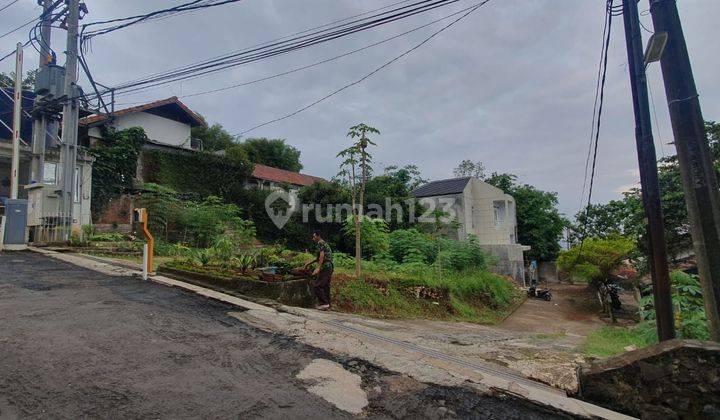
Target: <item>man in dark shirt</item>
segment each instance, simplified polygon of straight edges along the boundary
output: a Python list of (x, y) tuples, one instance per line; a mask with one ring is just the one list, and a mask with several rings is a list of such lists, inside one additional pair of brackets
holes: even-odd
[(317, 309), (325, 311), (329, 310), (331, 301), (330, 296), (330, 287), (331, 279), (334, 267), (333, 265), (332, 250), (330, 246), (323, 240), (319, 231), (313, 233), (312, 239), (316, 244), (316, 259), (307, 263), (306, 267), (313, 263), (318, 262), (317, 268), (313, 271), (313, 275), (316, 276), (313, 288), (314, 293), (319, 303)]

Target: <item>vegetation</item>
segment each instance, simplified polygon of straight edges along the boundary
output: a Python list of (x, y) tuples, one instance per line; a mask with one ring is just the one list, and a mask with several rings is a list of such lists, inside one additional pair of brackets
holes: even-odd
[(343, 159), (339, 176), (347, 179), (351, 194), (355, 237), (355, 277), (359, 279), (361, 275), (361, 221), (365, 219), (363, 217), (365, 202), (365, 191), (367, 181), (372, 171), (371, 165), (372, 161), (372, 156), (367, 150), (370, 145), (377, 145), (366, 136), (370, 134), (380, 134), (379, 130), (361, 123), (350, 128), (347, 136), (354, 142), (352, 146), (339, 152), (337, 156)]
[[(23, 90), (34, 90), (35, 81), (38, 70), (30, 70), (26, 72), (21, 84)], [(15, 72), (13, 71), (8, 74), (0, 71), (0, 86), (8, 88), (13, 88), (15, 83)]]
[(217, 124), (199, 126), (191, 128), (191, 137), (199, 139), (203, 142), (203, 150), (211, 152), (228, 149), (235, 144), (235, 137), (226, 131), (221, 125), (216, 123)]
[[(612, 356), (624, 352), (628, 346), (641, 348), (658, 342), (655, 320), (655, 312), (653, 304), (651, 286), (645, 291), (646, 295), (640, 302), (642, 319), (639, 324), (631, 328), (617, 327), (604, 327), (590, 333), (581, 347), (582, 351), (588, 355), (602, 357)], [(709, 334), (703, 303), (701, 290), (698, 277), (674, 270), (671, 275), (672, 300), (674, 309), (675, 323), (678, 338), (708, 340)]]
[(118, 197), (122, 194), (132, 191), (136, 174), (138, 157), (146, 136), (142, 128), (132, 128), (120, 131), (109, 130), (104, 133), (103, 140), (89, 151), (95, 159), (93, 166), (93, 173), (92, 177), (93, 183), (91, 203), (93, 214), (98, 214), (104, 209), (108, 202)]
[(474, 162), (468, 159), (464, 159), (466, 160), (461, 161), (457, 167), (453, 171), (454, 176), (457, 178), (473, 177), (481, 180), (485, 178), (485, 167), (483, 163), (479, 161), (478, 162)]
[(300, 161), (300, 151), (294, 147), (286, 144), (284, 139), (250, 138), (237, 146), (241, 147), (245, 152), (251, 162), (266, 165), (295, 172), (299, 172), (303, 167)]

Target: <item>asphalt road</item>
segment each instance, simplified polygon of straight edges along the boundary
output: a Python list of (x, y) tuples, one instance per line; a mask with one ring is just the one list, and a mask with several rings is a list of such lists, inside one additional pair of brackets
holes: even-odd
[(556, 418), (552, 414), (513, 399), (478, 395), (468, 389), (437, 387), (402, 379), (406, 385), (397, 389), (387, 384), (397, 383), (399, 376), (362, 362), (344, 360), (296, 342), (289, 338), (260, 331), (226, 314), (239, 309), (178, 290), (133, 278), (107, 276), (37, 254), (28, 253), (0, 253), (0, 418), (345, 418), (351, 416), (306, 390), (309, 385), (294, 377), (315, 358), (336, 360), (361, 377), (370, 401), (365, 415), (382, 418)]

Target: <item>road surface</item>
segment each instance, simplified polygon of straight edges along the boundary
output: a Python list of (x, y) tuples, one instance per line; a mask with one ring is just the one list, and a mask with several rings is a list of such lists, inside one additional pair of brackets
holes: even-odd
[(101, 274), (30, 252), (0, 254), (0, 418), (189, 418), (350, 418), (351, 414), (308, 390), (316, 384), (297, 378), (298, 373), (314, 361), (322, 359), (338, 362), (346, 369), (362, 378), (361, 385), (369, 401), (362, 414), (374, 418), (556, 418), (541, 409), (507, 397), (482, 396), (466, 388), (448, 388), (419, 383), (356, 360), (346, 360), (298, 343), (287, 337), (260, 331), (227, 314), (239, 309), (175, 289), (128, 277), (114, 277)]

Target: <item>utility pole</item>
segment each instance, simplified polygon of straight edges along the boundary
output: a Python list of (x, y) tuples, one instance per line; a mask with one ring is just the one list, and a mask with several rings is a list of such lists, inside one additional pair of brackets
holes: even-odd
[(666, 32), (668, 36), (667, 44), (661, 59), (661, 65), (664, 82), (688, 213), (709, 328), (711, 340), (720, 342), (720, 194), (711, 156), (706, 132), (685, 40), (675, 0), (649, 0), (655, 33)]
[(642, 33), (641, 33), (637, 0), (623, 0), (623, 14), (635, 121), (635, 134), (641, 182), (643, 204), (647, 221), (648, 256), (653, 285), (653, 290), (656, 315), (656, 324), (659, 340), (663, 341), (675, 338), (675, 332), (664, 225), (661, 203), (656, 154), (653, 137), (643, 50)]
[(18, 42), (16, 52), (16, 62), (14, 86), (14, 99), (13, 122), (12, 150), (11, 173), (11, 188), (10, 199), (14, 200), (18, 198), (19, 157), (19, 150), (21, 127), (22, 105), (22, 83), (23, 55), (22, 44)]
[(76, 84), (78, 61), (78, 33), (79, 11), (79, 0), (68, 0), (67, 5), (68, 14), (66, 19), (67, 31), (66, 62), (65, 66), (66, 70), (64, 89), (65, 101), (63, 108), (61, 148), (61, 175), (60, 180), (61, 188), (60, 207), (64, 230), (63, 235), (65, 240), (69, 240), (73, 219), (73, 205), (77, 151), (78, 118), (79, 112), (78, 94), (79, 90)]
[[(48, 120), (46, 114), (41, 112), (40, 115), (35, 115), (33, 126), (32, 151), (32, 155), (30, 175), (30, 179), (40, 183), (44, 180), (44, 163), (45, 143)], [(40, 39), (39, 73), (52, 61), (50, 45), (51, 43), (51, 26), (50, 11), (53, 6), (53, 0), (42, 0), (43, 4), (43, 12), (41, 16)], [(41, 98), (36, 97), (35, 103), (37, 104)]]

